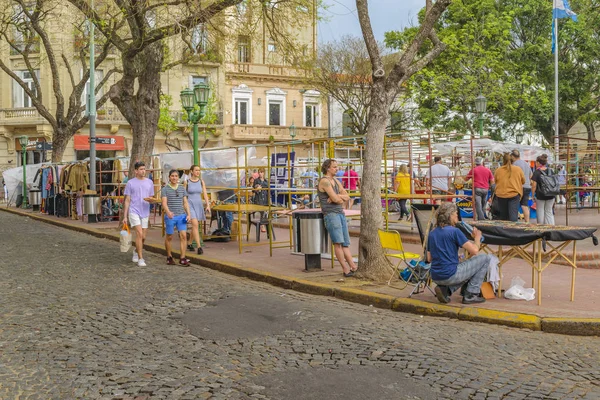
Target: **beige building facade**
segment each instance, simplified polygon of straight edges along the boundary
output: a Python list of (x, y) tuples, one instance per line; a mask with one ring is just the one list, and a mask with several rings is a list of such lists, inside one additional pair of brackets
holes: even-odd
[[(200, 145), (207, 147), (226, 147), (237, 145), (290, 140), (290, 125), (296, 126), (296, 141), (327, 136), (327, 113), (320, 94), (308, 86), (306, 71), (292, 67), (278, 51), (278, 45), (270, 39), (264, 29), (258, 30), (259, 34), (249, 36), (232, 33), (218, 41), (222, 45), (217, 49), (204, 41), (204, 30), (201, 26), (196, 40), (202, 56), (198, 60), (173, 67), (161, 76), (162, 92), (173, 99), (169, 114), (175, 119), (178, 128), (167, 135), (160, 131), (156, 132), (154, 154), (166, 152), (192, 149), (192, 134), (180, 102), (180, 91), (201, 82), (209, 83), (214, 102), (215, 123), (210, 126), (200, 125)], [(0, 71), (0, 172), (21, 165), (20, 135), (28, 135), (27, 164), (39, 163), (51, 160), (52, 127), (38, 112), (22, 88), (6, 73)], [(126, 156), (130, 154), (132, 139), (130, 127), (116, 106), (108, 101), (97, 112), (96, 136), (104, 139), (97, 145), (98, 157), (103, 158)], [(85, 125), (69, 142), (62, 161), (67, 162), (83, 159), (89, 156), (89, 125)], [(55, 108), (50, 70), (42, 46), (37, 61), (39, 68), (35, 72), (39, 78), (44, 100), (52, 102), (49, 107), (53, 113)], [(15, 54), (6, 43), (0, 43), (0, 57), (8, 63), (10, 69), (27, 82), (34, 83), (21, 55)], [(79, 38), (69, 30), (61, 30), (58, 22), (49, 25), (54, 31), (50, 33), (58, 48), (72, 53)], [(295, 35), (309, 54), (316, 51), (317, 40), (314, 20), (309, 20)], [(119, 64), (119, 54), (110, 54), (97, 70), (96, 80), (100, 82), (108, 71)], [(60, 64), (62, 90), (67, 98), (71, 92), (67, 67)], [(98, 95), (97, 100), (118, 80), (118, 74), (112, 74)], [(176, 53), (181, 38), (169, 38), (169, 45)], [(71, 65), (75, 75), (82, 72), (81, 66)], [(297, 151), (302, 153), (302, 147), (298, 146)]]

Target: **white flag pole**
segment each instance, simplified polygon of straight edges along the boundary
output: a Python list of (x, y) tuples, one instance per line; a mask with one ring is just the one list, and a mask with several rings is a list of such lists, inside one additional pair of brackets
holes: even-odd
[(554, 18), (555, 30), (555, 47), (554, 51), (555, 71), (555, 133), (554, 137), (555, 157), (555, 162), (559, 162), (559, 147), (560, 143), (559, 134), (559, 99), (558, 95), (559, 85), (558, 62), (558, 38), (559, 34), (558, 29), (558, 18)]

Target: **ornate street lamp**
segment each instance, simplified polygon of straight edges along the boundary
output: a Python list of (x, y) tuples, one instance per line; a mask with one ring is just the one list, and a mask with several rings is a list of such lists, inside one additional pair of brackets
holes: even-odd
[(521, 132), (517, 132), (515, 136), (515, 140), (517, 144), (521, 144), (523, 140), (524, 136), (525, 135)]
[(476, 110), (479, 115), (479, 136), (482, 137), (483, 135), (483, 115), (486, 111), (487, 107), (487, 99), (481, 93), (475, 100), (475, 106)]
[(27, 208), (27, 197), (26, 174), (26, 161), (27, 153), (28, 137), (24, 135), (19, 137), (19, 142), (21, 146), (22, 158), (23, 178), (22, 193), (23, 197), (22, 208)]
[[(204, 117), (210, 91), (209, 86), (205, 83), (200, 83), (195, 85), (193, 90), (189, 89), (185, 89), (181, 91), (180, 96), (181, 102), (184, 109), (187, 113), (189, 122), (193, 124), (193, 136), (194, 158), (194, 164), (199, 165), (199, 156), (198, 149), (199, 145), (198, 140), (198, 122)], [(198, 105), (198, 110), (195, 110), (195, 105)]]
[[(297, 129), (293, 121), (292, 124), (289, 128), (289, 134), (293, 142), (297, 134)], [(292, 142), (292, 152), (294, 151), (294, 145)]]

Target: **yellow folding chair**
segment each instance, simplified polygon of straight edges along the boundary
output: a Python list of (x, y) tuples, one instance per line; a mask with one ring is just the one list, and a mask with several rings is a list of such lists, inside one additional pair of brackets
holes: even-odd
[(392, 279), (395, 274), (400, 275), (400, 265), (404, 262), (406, 266), (412, 269), (408, 263), (408, 260), (416, 259), (420, 259), (421, 255), (409, 252), (405, 252), (402, 243), (400, 234), (396, 231), (386, 231), (379, 228), (378, 233), (382, 247), (386, 252), (386, 257), (397, 260), (397, 262), (387, 284), (390, 285)]

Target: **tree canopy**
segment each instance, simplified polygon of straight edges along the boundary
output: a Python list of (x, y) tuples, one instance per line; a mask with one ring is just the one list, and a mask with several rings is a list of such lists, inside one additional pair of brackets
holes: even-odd
[[(452, 2), (436, 26), (439, 38), (449, 47), (438, 59), (413, 77), (410, 82), (410, 87), (418, 106), (419, 120), (423, 127), (448, 131), (476, 132), (474, 100), (481, 92), (488, 100), (485, 129), (495, 138), (507, 138), (519, 130), (541, 132), (550, 142), (553, 135), (554, 105), (554, 67), (551, 46), (552, 3), (544, 0), (458, 0)], [(600, 44), (597, 27), (600, 20), (600, 11), (593, 0), (572, 0), (572, 9), (579, 14), (579, 21), (559, 20), (559, 66), (560, 134), (564, 136), (577, 121), (588, 123), (598, 120), (599, 80), (598, 59)], [(415, 27), (399, 32), (386, 33), (386, 44), (399, 50), (414, 35)], [(420, 51), (427, 51), (426, 45)]]

